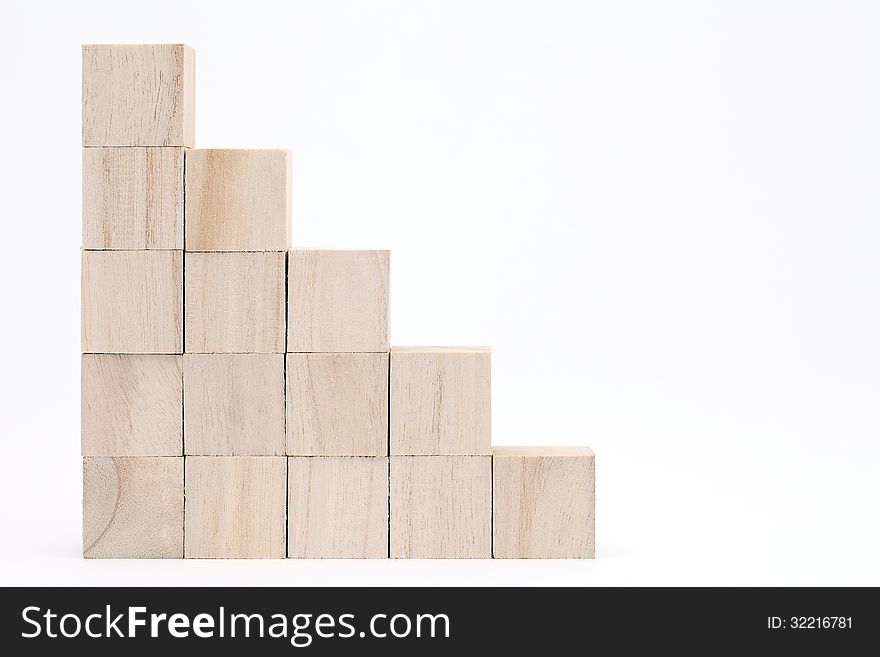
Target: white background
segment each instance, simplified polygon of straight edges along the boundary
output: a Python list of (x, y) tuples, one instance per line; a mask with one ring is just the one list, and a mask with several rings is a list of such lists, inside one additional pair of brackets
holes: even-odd
[[(842, 584), (880, 584), (880, 74), (880, 5), (869, 1), (605, 2), (181, 2), (5, 2), (0, 10), (2, 165), (0, 375), (0, 581), (4, 584), (442, 584)], [(82, 42), (186, 42), (197, 50), (197, 146), (290, 147), (294, 154), (294, 243), (303, 246), (391, 247), (393, 344), (492, 344), (495, 444), (591, 444), (597, 453), (599, 559), (592, 562), (311, 561), (219, 562), (84, 561), (80, 556), (79, 388), (80, 48)]]

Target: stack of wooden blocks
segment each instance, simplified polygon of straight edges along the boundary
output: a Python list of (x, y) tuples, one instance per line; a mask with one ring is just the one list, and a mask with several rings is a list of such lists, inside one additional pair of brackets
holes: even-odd
[(594, 460), (589, 448), (494, 448), (490, 444), (490, 351), (485, 348), (390, 348), (388, 323), (389, 251), (291, 249), (290, 159), (287, 150), (194, 149), (194, 52), (184, 45), (88, 45), (83, 48), (82, 448), (84, 556), (99, 558), (582, 558), (594, 556)]

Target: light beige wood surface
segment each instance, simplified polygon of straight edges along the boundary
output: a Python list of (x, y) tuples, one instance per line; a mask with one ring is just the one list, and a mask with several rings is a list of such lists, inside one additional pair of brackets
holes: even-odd
[(481, 347), (394, 347), (391, 351), (390, 392), (390, 451), (392, 455), (486, 455), (490, 453), (491, 431), (491, 382), (490, 349)]
[(395, 558), (491, 558), (491, 456), (392, 456), (390, 471), (390, 557)]
[(81, 446), (83, 456), (181, 456), (183, 443), (182, 378), (181, 355), (83, 354), (81, 365)]
[(196, 149), (186, 151), (186, 250), (191, 251), (286, 251), (290, 246), (290, 164), (288, 151), (253, 149)]
[(291, 455), (322, 456), (387, 456), (388, 416), (388, 373), (389, 359), (387, 353), (287, 353), (287, 453)]
[(192, 253), (186, 252), (186, 351), (192, 353), (283, 353), (285, 336), (285, 254), (240, 252), (230, 253)]
[(88, 44), (82, 47), (82, 130), (83, 146), (194, 146), (195, 98), (195, 52), (184, 45), (164, 44), (127, 45)]
[(492, 453), (494, 457), (529, 457), (533, 458), (550, 457), (587, 457), (592, 458), (594, 454), (591, 448), (583, 446), (492, 446)]
[(181, 251), (82, 251), (82, 325), (81, 329), (82, 351), (89, 353), (157, 353), (171, 354), (182, 352), (182, 312), (183, 294), (182, 277), (183, 257)]
[(141, 148), (137, 147), (83, 148), (83, 171), (82, 203), (83, 219), (83, 248), (100, 250), (183, 249), (183, 149), (174, 147)]
[(363, 250), (290, 250), (288, 258), (288, 352), (387, 352), (389, 347), (388, 314), (389, 251)]
[(594, 454), (589, 448), (567, 447), (493, 448), (493, 550), (495, 558), (593, 558), (595, 554), (594, 498), (595, 494)]
[(294, 558), (388, 558), (388, 459), (383, 457), (294, 457), (289, 459), (288, 556)]
[(182, 558), (184, 534), (184, 457), (84, 457), (83, 462), (83, 556), (87, 558)]
[(285, 451), (284, 384), (284, 354), (184, 354), (183, 359), (184, 367), (185, 449), (186, 455), (265, 456), (283, 455)]
[(210, 457), (186, 456), (185, 550), (187, 558), (284, 558), (286, 554), (285, 528), (287, 457)]

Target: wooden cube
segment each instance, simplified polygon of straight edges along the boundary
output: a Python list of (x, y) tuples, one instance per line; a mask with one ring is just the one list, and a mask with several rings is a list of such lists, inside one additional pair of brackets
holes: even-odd
[(290, 227), (291, 217), (289, 152), (283, 150), (236, 149), (195, 149), (186, 152), (186, 250), (191, 251), (286, 251), (290, 245)]
[(491, 558), (491, 458), (487, 456), (391, 456), (390, 476), (390, 557), (395, 558)]
[(594, 504), (595, 484), (593, 451), (585, 447), (495, 447), (493, 451), (493, 511), (494, 557), (499, 558), (593, 558), (595, 554)]
[(88, 456), (182, 456), (183, 438), (182, 381), (181, 355), (83, 354), (82, 359), (81, 380), (81, 427), (82, 455)]
[(285, 528), (287, 466), (285, 457), (209, 457), (187, 456), (185, 465), (186, 487), (185, 532), (185, 554), (187, 558), (284, 558), (286, 553)]
[(82, 351), (89, 353), (150, 353), (173, 354), (182, 352), (183, 257), (181, 251), (82, 251)]
[(83, 208), (83, 248), (98, 250), (183, 249), (183, 185), (184, 149), (175, 147), (137, 148), (84, 148), (82, 200)]
[(194, 146), (195, 92), (195, 52), (181, 44), (129, 45), (88, 44), (82, 48), (82, 128), (83, 146)]
[(287, 453), (291, 455), (322, 456), (387, 456), (388, 416), (388, 353), (292, 353), (287, 355)]
[(288, 556), (294, 558), (388, 558), (388, 459), (384, 457), (294, 457), (289, 459)]
[(284, 353), (285, 301), (285, 253), (192, 253), (186, 252), (186, 351), (190, 353)]
[(490, 455), (491, 431), (490, 349), (486, 348), (420, 347), (394, 347), (391, 352), (390, 389), (390, 451), (392, 455)]
[(288, 352), (387, 352), (389, 347), (388, 316), (389, 251), (358, 250), (290, 250), (288, 258)]
[(184, 457), (84, 457), (83, 462), (83, 556), (87, 558), (182, 558), (184, 535)]
[(185, 451), (187, 455), (265, 456), (283, 455), (285, 451), (284, 386), (284, 354), (184, 354), (183, 359), (184, 367)]

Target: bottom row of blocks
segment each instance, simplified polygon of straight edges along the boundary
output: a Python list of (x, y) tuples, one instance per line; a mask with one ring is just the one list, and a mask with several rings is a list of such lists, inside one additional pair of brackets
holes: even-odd
[(383, 457), (84, 457), (83, 522), (84, 556), (92, 558), (483, 558), (589, 558), (594, 556), (594, 465), (592, 452), (585, 448), (496, 448), (494, 456), (398, 456)]

